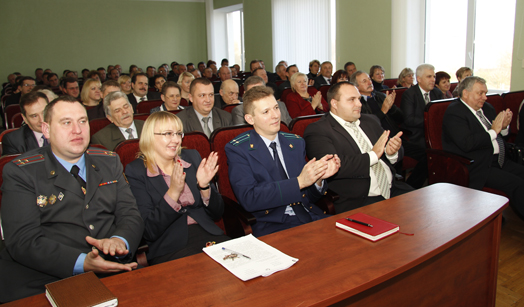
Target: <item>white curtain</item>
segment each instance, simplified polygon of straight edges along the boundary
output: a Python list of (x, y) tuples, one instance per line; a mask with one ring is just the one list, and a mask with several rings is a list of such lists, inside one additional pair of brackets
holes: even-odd
[[(330, 26), (334, 23), (335, 14), (331, 14), (331, 0), (272, 0), (273, 50), (273, 62), (275, 67), (280, 60), (285, 60), (290, 65), (295, 63), (298, 67), (300, 72), (308, 73), (309, 66), (309, 62), (315, 58), (321, 62), (325, 61), (331, 61), (335, 67), (333, 50), (335, 50), (333, 41), (330, 37), (334, 37), (334, 27)], [(329, 30), (333, 30), (332, 34)]]

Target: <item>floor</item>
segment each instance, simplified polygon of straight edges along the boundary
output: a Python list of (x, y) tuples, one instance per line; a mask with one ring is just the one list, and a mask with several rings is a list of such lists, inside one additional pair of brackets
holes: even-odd
[(524, 306), (524, 221), (519, 218), (509, 207), (503, 212), (506, 219), (506, 224), (502, 227), (502, 232), (499, 259), (499, 266), (496, 305), (497, 307), (520, 306)]

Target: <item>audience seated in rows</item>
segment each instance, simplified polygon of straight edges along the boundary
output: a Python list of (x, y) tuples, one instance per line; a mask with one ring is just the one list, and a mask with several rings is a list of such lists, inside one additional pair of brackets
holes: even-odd
[(103, 99), (110, 93), (113, 92), (120, 91), (120, 88), (119, 83), (113, 80), (109, 80), (105, 82), (104, 82), (101, 87), (100, 89), (101, 93), (101, 99), (98, 104), (94, 107), (88, 109), (87, 111), (88, 119), (91, 120), (99, 118), (105, 118), (106, 116), (104, 109)]
[(298, 72), (291, 77), (291, 87), (294, 93), (290, 93), (287, 97), (285, 103), (291, 117), (294, 118), (301, 116), (325, 113), (329, 111), (329, 106), (322, 96), (321, 92), (312, 87), (308, 87), (308, 79), (305, 74)]
[(219, 95), (215, 95), (215, 100), (214, 105), (216, 108), (223, 109), (227, 105), (234, 104), (238, 104), (242, 102), (239, 99), (239, 88), (237, 82), (231, 79), (222, 82), (219, 92)]
[(414, 73), (412, 69), (405, 67), (400, 73), (397, 80), (397, 87), (404, 87), (409, 88), (414, 85)]
[[(330, 85), (331, 83), (332, 71), (333, 67), (331, 62), (327, 61), (321, 64), (321, 68), (320, 73), (314, 80), (314, 84), (313, 84), (318, 91), (322, 85)], [(308, 85), (310, 85), (309, 82)]]
[(133, 75), (131, 84), (133, 91), (132, 93), (127, 95), (128, 99), (132, 106), (134, 112), (136, 112), (137, 104), (143, 101), (154, 100), (160, 100), (160, 93), (156, 92), (152, 92), (148, 91), (149, 79), (145, 73), (140, 73)]
[(163, 104), (150, 110), (150, 114), (160, 111), (170, 111), (181, 110), (185, 107), (180, 106), (181, 96), (181, 91), (180, 86), (176, 83), (172, 81), (168, 81), (162, 85), (161, 97)]

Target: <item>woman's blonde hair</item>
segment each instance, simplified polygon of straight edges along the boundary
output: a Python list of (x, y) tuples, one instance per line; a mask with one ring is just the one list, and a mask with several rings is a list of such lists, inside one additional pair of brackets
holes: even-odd
[[(143, 127), (139, 142), (139, 150), (137, 157), (142, 159), (145, 165), (150, 172), (157, 173), (154, 148), (153, 144), (155, 141), (155, 127), (158, 125), (160, 132), (166, 127), (173, 123), (175, 124), (177, 131), (183, 132), (183, 123), (175, 114), (164, 111), (156, 112), (150, 115), (145, 122)], [(180, 146), (176, 155), (180, 155), (182, 147)]]
[(306, 74), (299, 72), (297, 72), (291, 76), (290, 81), (291, 88), (293, 92), (296, 92), (295, 88), (295, 84), (298, 77), (304, 77), (305, 79), (306, 84), (308, 84), (308, 78)]
[(180, 75), (178, 79), (177, 84), (181, 85), (183, 81), (183, 79), (187, 77), (187, 78), (191, 78), (189, 79), (194, 80), (195, 78), (196, 77), (192, 74), (186, 71), (187, 72), (184, 72)]
[(83, 86), (82, 89), (81, 94), (80, 96), (83, 103), (84, 103), (90, 100), (89, 95), (90, 88), (94, 82), (100, 89), (101, 87), (101, 83), (99, 80), (93, 79), (89, 79), (85, 81)]

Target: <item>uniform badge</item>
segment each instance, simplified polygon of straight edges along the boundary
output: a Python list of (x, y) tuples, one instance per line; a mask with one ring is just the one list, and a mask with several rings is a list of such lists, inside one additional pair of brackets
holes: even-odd
[(64, 195), (61, 191), (58, 196), (58, 200), (61, 201), (62, 201), (63, 197), (64, 199)]
[(83, 187), (81, 187), (83, 194), (86, 195), (86, 189)]
[(53, 205), (56, 201), (57, 197), (53, 194), (49, 197), (49, 201), (48, 199), (50, 205)]
[(41, 195), (37, 197), (37, 201), (36, 202), (38, 206), (42, 208), (46, 206), (47, 204), (47, 197), (43, 195)]
[(292, 148), (293, 148), (293, 144), (289, 144), (289, 147)]

